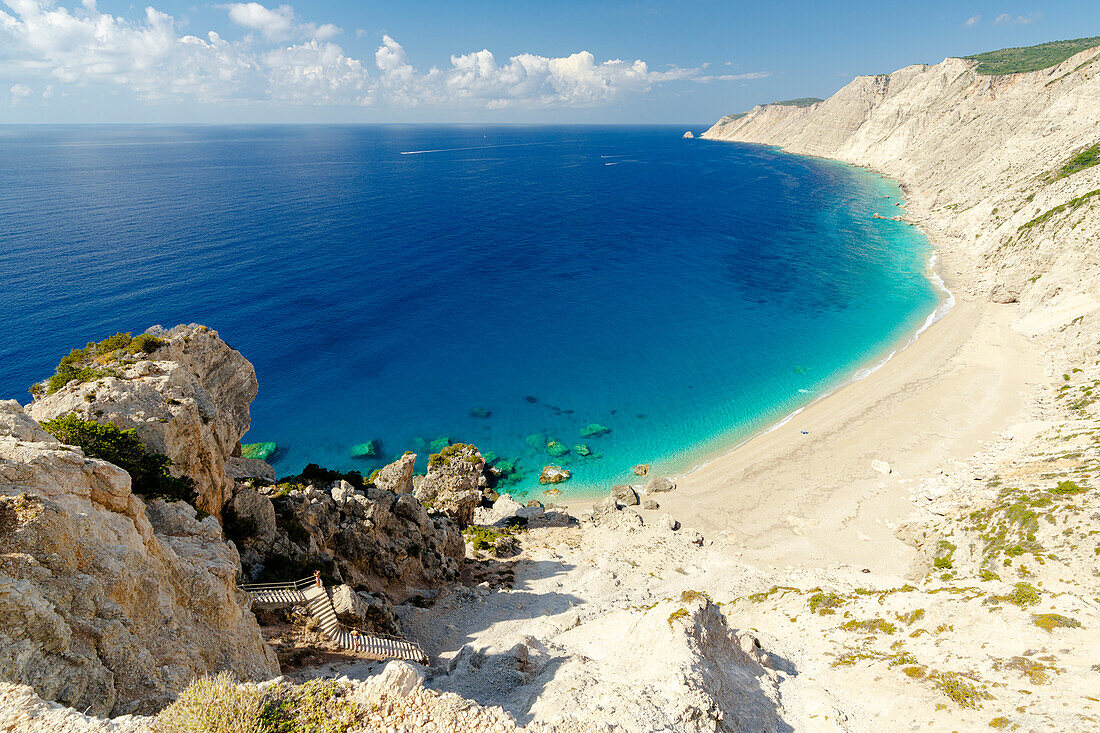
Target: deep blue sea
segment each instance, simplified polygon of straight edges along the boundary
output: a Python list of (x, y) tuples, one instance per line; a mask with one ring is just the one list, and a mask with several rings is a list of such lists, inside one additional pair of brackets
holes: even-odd
[[(426, 458), (425, 444), (442, 437), (477, 444), (522, 468), (512, 493), (540, 495), (537, 474), (546, 463), (565, 465), (574, 475), (562, 488), (569, 494), (594, 494), (631, 477), (632, 464), (649, 462), (657, 473), (676, 473), (768, 426), (882, 359), (920, 327), (942, 297), (928, 278), (929, 244), (916, 227), (871, 216), (900, 214), (901, 192), (894, 183), (860, 169), (755, 146), (682, 139), (683, 127), (390, 126), (127, 127), (0, 127), (0, 397), (29, 401), (28, 385), (47, 376), (70, 349), (114, 333), (194, 321), (211, 326), (255, 364), (260, 385), (246, 442), (277, 441), (276, 471), (287, 476), (309, 463), (367, 472), (411, 448)], [(378, 439), (385, 455), (378, 461), (349, 458), (350, 445)], [(552, 460), (544, 446), (552, 438), (570, 447), (569, 456)], [(593, 422), (611, 429), (606, 436), (582, 439), (579, 430)], [(584, 443), (593, 454), (582, 458), (572, 447)]]

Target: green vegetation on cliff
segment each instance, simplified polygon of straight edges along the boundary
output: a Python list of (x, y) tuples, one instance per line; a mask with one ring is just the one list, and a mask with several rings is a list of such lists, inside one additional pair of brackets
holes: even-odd
[(194, 483), (190, 477), (173, 477), (169, 471), (171, 460), (165, 455), (148, 452), (133, 429), (123, 430), (110, 422), (102, 424), (84, 420), (72, 413), (40, 423), (44, 429), (63, 443), (80, 447), (87, 456), (101, 459), (120, 467), (131, 476), (133, 493), (175, 501), (195, 502)]
[(1058, 64), (1080, 52), (1093, 47), (1100, 46), (1100, 36), (1093, 37), (1050, 42), (1028, 47), (1017, 47), (998, 50), (962, 57), (980, 62), (975, 69), (978, 74), (991, 75), (1003, 75), (1041, 70)]
[(1096, 165), (1100, 162), (1100, 143), (1095, 143), (1079, 152), (1067, 160), (1065, 164), (1058, 170), (1057, 178), (1064, 178), (1080, 171)]
[(790, 106), (802, 108), (807, 107), (819, 102), (823, 101), (821, 98), (807, 97), (799, 98), (772, 102), (768, 106)]
[(214, 676), (197, 678), (177, 699), (157, 716), (156, 729), (168, 733), (343, 733), (358, 726), (365, 713), (363, 709), (348, 697), (348, 688), (331, 680), (313, 679), (301, 685), (278, 684), (262, 690), (254, 686), (237, 684), (227, 671)]
[[(60, 361), (54, 375), (50, 377), (45, 390), (47, 394), (52, 394), (72, 380), (84, 382), (115, 375), (111, 365), (119, 361), (121, 356), (153, 352), (164, 343), (161, 339), (146, 333), (133, 338), (129, 332), (125, 333), (120, 332), (99, 342), (90, 342), (82, 349), (74, 349)], [(37, 384), (31, 387), (31, 393), (38, 394), (42, 387)]]

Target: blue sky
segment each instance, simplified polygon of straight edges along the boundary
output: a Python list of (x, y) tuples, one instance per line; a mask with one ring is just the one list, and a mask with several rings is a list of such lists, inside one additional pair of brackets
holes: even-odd
[(828, 96), (855, 75), (886, 72), (913, 63), (936, 63), (946, 56), (1100, 34), (1100, 2), (1077, 0), (1058, 2), (743, 2), (641, 0), (637, 2), (406, 0), (388, 3), (336, 1), (195, 4), (170, 0), (147, 0), (149, 5), (101, 0), (0, 0), (0, 122), (451, 122), (615, 122), (700, 124), (763, 102), (801, 96)]

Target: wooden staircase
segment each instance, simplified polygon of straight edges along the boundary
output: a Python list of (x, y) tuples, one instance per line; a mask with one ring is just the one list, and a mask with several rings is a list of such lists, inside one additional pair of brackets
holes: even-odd
[(300, 605), (307, 607), (324, 635), (344, 648), (377, 660), (395, 659), (426, 664), (430, 661), (421, 647), (415, 642), (379, 634), (360, 631), (356, 641), (350, 629), (339, 622), (327, 589), (318, 585), (312, 577), (291, 583), (245, 585), (240, 588), (248, 593), (256, 605), (272, 608)]

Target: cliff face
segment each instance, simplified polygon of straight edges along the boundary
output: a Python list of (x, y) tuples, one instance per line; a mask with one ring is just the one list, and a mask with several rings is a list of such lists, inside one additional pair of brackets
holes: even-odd
[(227, 668), (246, 678), (266, 678), (279, 673), (274, 653), (264, 642), (245, 595), (235, 587), (240, 562), (236, 551), (221, 539), (221, 528), (212, 516), (199, 522), (194, 509), (183, 503), (143, 502), (131, 493), (130, 475), (112, 464), (85, 456), (80, 449), (62, 445), (45, 433), (13, 402), (0, 403), (0, 677), (32, 686), (39, 695), (94, 714), (119, 714), (162, 707), (196, 675)]
[(907, 184), (916, 213), (966, 270), (974, 291), (1005, 302), (1020, 298), (1022, 315), (1034, 316), (1020, 325), (1031, 334), (1054, 333), (1079, 316), (1093, 312), (1100, 303), (1097, 296), (1099, 195), (1088, 195), (1100, 188), (1100, 165), (1060, 177), (1061, 168), (1072, 155), (1100, 141), (1100, 48), (1093, 48), (1045, 70), (1002, 76), (982, 76), (972, 71), (976, 62), (950, 58), (938, 64), (910, 66), (886, 75), (858, 77), (828, 99), (805, 108), (771, 105), (759, 106), (744, 115), (724, 118), (702, 135), (707, 139), (779, 145), (789, 152), (832, 158), (876, 169)]
[(156, 328), (149, 331), (165, 341), (144, 359), (134, 358), (118, 365), (117, 374), (86, 382), (72, 381), (52, 394), (38, 397), (26, 410), (39, 422), (70, 413), (102, 423), (111, 422), (124, 429), (134, 429), (142, 443), (153, 452), (167, 455), (172, 460), (172, 474), (190, 476), (195, 482), (197, 507), (220, 518), (223, 506), (232, 496), (235, 482), (226, 475), (226, 463), (250, 425), (249, 406), (259, 390), (253, 366), (239, 352), (229, 347), (213, 330), (201, 325), (178, 326), (169, 331)]

